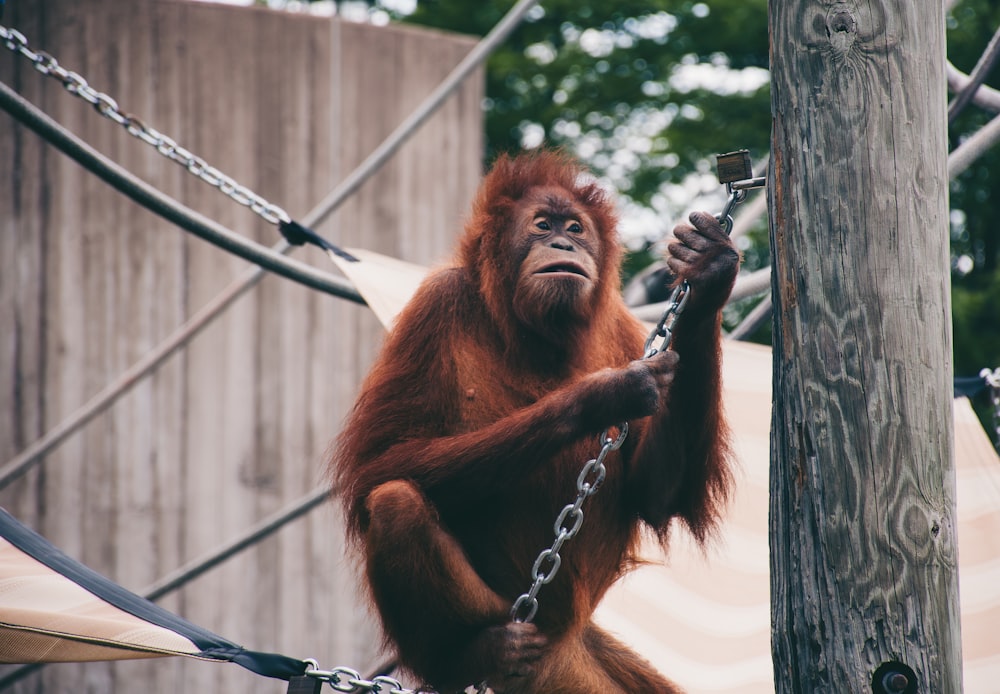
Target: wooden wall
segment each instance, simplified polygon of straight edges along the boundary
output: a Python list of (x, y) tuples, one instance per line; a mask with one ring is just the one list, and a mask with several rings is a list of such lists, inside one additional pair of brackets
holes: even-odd
[[(22, 478), (0, 492), (0, 504), (77, 559), (137, 591), (307, 493), (321, 481), (321, 460), (381, 339), (381, 329), (366, 309), (270, 275), (184, 350)], [(471, 40), (401, 27), (374, 27), (261, 9), (167, 0), (43, 0), (8, 3), (4, 23), (118, 100), (120, 105), (300, 219), (398, 124), (471, 48)], [(171, 226), (125, 199), (0, 111), (0, 465), (65, 418), (235, 279), (247, 264)], [(378, 660), (374, 622), (359, 606), (354, 570), (345, 553), (338, 510), (330, 503), (160, 602), (167, 608), (244, 646), (366, 670)], [(476, 76), (320, 232), (336, 243), (363, 247), (424, 264), (446, 258), (480, 174), (482, 79)], [(112, 159), (204, 214), (269, 246), (279, 239), (276, 230), (142, 144), (8, 51), (0, 51), (0, 78)], [(284, 684), (252, 675), (237, 666), (170, 658), (136, 662), (50, 665), (14, 687), (17, 692), (209, 691), (280, 692)], [(324, 255), (299, 250), (297, 257), (334, 272)]]

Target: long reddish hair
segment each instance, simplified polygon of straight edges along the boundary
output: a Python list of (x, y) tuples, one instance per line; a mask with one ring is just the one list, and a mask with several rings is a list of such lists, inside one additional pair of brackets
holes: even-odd
[(620, 265), (623, 251), (617, 233), (618, 216), (612, 200), (590, 172), (574, 158), (561, 150), (541, 150), (515, 155), (501, 154), (479, 187), (459, 245), (457, 262), (469, 272), (474, 284), (478, 286), (492, 316), (501, 326), (513, 320), (509, 304), (518, 274), (515, 259), (504, 249), (515, 206), (531, 188), (542, 186), (558, 186), (570, 193), (585, 210), (597, 227), (601, 241), (599, 264), (599, 289), (592, 308), (595, 313), (601, 311), (620, 289)]

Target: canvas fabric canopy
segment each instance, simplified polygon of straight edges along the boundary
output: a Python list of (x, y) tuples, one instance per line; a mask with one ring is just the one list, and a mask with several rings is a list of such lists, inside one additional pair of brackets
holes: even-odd
[[(597, 620), (693, 694), (770, 694), (774, 692), (770, 642), (768, 514), (771, 349), (746, 343), (724, 342), (724, 397), (740, 467), (734, 499), (722, 523), (717, 543), (702, 552), (683, 532), (674, 535), (668, 556), (651, 543), (646, 554), (651, 563), (628, 575), (613, 587), (597, 610)], [(954, 400), (958, 551), (964, 681), (967, 692), (1000, 692), (1000, 538), (1000, 459), (965, 397)]]
[(220, 662), (233, 662), (261, 675), (283, 679), (302, 674), (306, 668), (305, 662), (280, 655), (250, 651), (189, 622), (130, 592), (66, 555), (0, 508), (0, 662), (21, 664), (113, 660), (178, 655)]
[[(771, 358), (769, 348), (744, 343), (725, 342), (723, 370), (724, 397), (740, 465), (735, 497), (714, 545), (703, 551), (681, 532), (672, 539), (669, 557), (653, 542), (645, 549), (647, 564), (629, 574), (609, 591), (595, 618), (692, 694), (773, 693), (769, 632), (768, 487)], [(178, 655), (239, 664), (263, 675), (285, 678), (304, 672), (305, 662), (283, 656), (249, 651), (188, 622), (127, 591), (68, 557), (8, 514), (0, 510), (0, 663), (23, 663), (102, 660)], [(966, 400), (955, 400), (955, 429), (958, 506), (959, 568), (965, 686), (969, 692), (996, 691), (1000, 675), (1000, 565), (1000, 460)], [(360, 261), (336, 260), (387, 328), (428, 271), (424, 268), (363, 250), (349, 249)]]
[[(648, 563), (624, 577), (607, 594), (595, 614), (598, 621), (692, 694), (769, 694), (774, 691), (770, 641), (769, 555), (768, 535), (769, 451), (772, 364), (770, 347), (726, 340), (723, 346), (723, 379), (725, 406), (739, 463), (736, 491), (715, 543), (704, 551), (682, 532), (673, 534), (669, 556), (651, 541), (643, 554)], [(965, 688), (971, 692), (1000, 692), (1000, 591), (1000, 459), (965, 398), (954, 400), (959, 572)], [(410, 295), (421, 272), (413, 265), (406, 276), (397, 271), (399, 261), (350, 249), (363, 263), (337, 262), (370, 303), (384, 307), (378, 318), (389, 328), (402, 304), (395, 299)]]
[[(64, 662), (146, 657), (165, 654), (197, 655), (201, 651), (191, 640), (172, 630), (150, 623), (100, 599), (60, 573), (27, 554), (6, 540), (0, 540), (0, 564), (3, 568), (2, 594), (0, 598), (0, 657), (7, 663)], [(10, 534), (10, 515), (5, 515), (5, 534)]]

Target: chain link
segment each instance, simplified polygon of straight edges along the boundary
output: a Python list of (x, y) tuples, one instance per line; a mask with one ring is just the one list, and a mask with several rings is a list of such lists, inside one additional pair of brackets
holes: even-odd
[[(561, 510), (556, 519), (554, 526), (555, 541), (540, 552), (533, 565), (531, 574), (532, 584), (527, 592), (520, 595), (512, 605), (510, 615), (513, 622), (530, 623), (534, 619), (539, 605), (537, 596), (542, 586), (551, 582), (561, 566), (561, 557), (559, 553), (564, 543), (578, 534), (583, 522), (582, 506), (587, 499), (597, 493), (606, 476), (605, 459), (610, 452), (620, 449), (628, 436), (628, 422), (623, 422), (617, 437), (610, 437), (607, 429), (601, 435), (602, 446), (597, 457), (586, 462), (578, 475), (576, 499)], [(669, 346), (676, 321), (682, 312), (690, 294), (690, 287), (685, 280), (672, 293), (667, 307), (658, 323), (646, 339), (643, 359), (648, 359)], [(663, 338), (660, 347), (653, 346), (657, 338)], [(567, 520), (572, 522), (571, 527), (566, 527)]]
[(383, 675), (376, 676), (370, 680), (366, 679), (356, 670), (346, 667), (336, 667), (331, 670), (321, 670), (315, 660), (305, 660), (307, 668), (304, 674), (328, 683), (333, 690), (338, 692), (355, 693), (371, 692), (377, 694), (427, 694), (427, 690), (413, 690), (405, 688), (399, 681), (391, 677)]
[(291, 219), (287, 212), (236, 181), (198, 156), (178, 144), (174, 140), (142, 122), (139, 118), (122, 111), (112, 97), (91, 87), (82, 76), (61, 66), (55, 58), (46, 52), (32, 50), (22, 32), (0, 25), (0, 40), (7, 49), (26, 58), (39, 72), (60, 82), (67, 91), (89, 103), (103, 116), (123, 127), (129, 134), (156, 149), (160, 154), (184, 167), (188, 172), (212, 186), (237, 203), (248, 208), (269, 223), (274, 225), (290, 223)]
[(989, 389), (989, 393), (993, 406), (994, 444), (995, 448), (1000, 452), (1000, 368), (992, 370), (985, 368), (980, 372), (980, 376), (984, 379)]
[[(601, 434), (602, 448), (597, 458), (589, 460), (584, 466), (577, 480), (578, 495), (575, 501), (565, 506), (557, 517), (554, 528), (556, 537), (552, 545), (539, 553), (532, 568), (532, 584), (528, 591), (518, 597), (512, 606), (510, 614), (513, 622), (530, 623), (534, 618), (538, 609), (537, 596), (542, 586), (553, 580), (561, 565), (561, 556), (559, 552), (565, 542), (578, 533), (583, 521), (582, 506), (585, 500), (597, 492), (606, 474), (604, 461), (609, 452), (621, 448), (628, 434), (628, 423), (620, 424), (620, 432), (617, 438), (611, 438), (606, 430)], [(685, 280), (675, 288), (660, 319), (645, 341), (643, 359), (649, 359), (670, 346), (676, 321), (682, 313), (690, 296), (690, 284)], [(727, 235), (731, 232), (733, 224), (731, 214), (737, 205), (747, 197), (745, 186), (761, 186), (763, 178), (727, 184), (727, 191), (730, 195), (724, 210), (717, 218)], [(572, 527), (566, 528), (565, 523), (572, 519)], [(659, 345), (655, 344), (658, 338), (662, 339)], [(595, 477), (591, 481), (590, 476), (595, 473)]]
[(513, 622), (529, 623), (534, 619), (538, 608), (537, 596), (542, 586), (553, 580), (561, 565), (560, 549), (566, 541), (576, 536), (582, 526), (583, 518), (582, 507), (587, 498), (596, 493), (606, 477), (605, 459), (610, 452), (618, 449), (623, 445), (628, 433), (628, 423), (622, 423), (618, 437), (610, 437), (608, 429), (601, 435), (602, 447), (597, 457), (588, 461), (583, 467), (576, 481), (577, 495), (574, 501), (563, 508), (558, 515), (554, 524), (555, 539), (551, 546), (541, 551), (535, 561), (532, 570), (533, 583), (528, 591), (517, 598), (511, 609), (511, 618)]
[[(670, 347), (674, 325), (684, 309), (690, 294), (690, 284), (685, 280), (673, 290), (668, 301), (668, 305), (654, 329), (648, 336), (644, 346), (644, 360)], [(748, 185), (758, 186), (762, 184), (763, 178), (757, 178), (744, 181), (726, 184), (729, 197), (726, 205), (722, 212), (716, 217), (727, 236), (731, 233), (734, 222), (731, 215), (737, 205), (746, 199), (748, 192), (746, 188), (735, 186)], [(653, 345), (658, 338), (662, 338), (659, 347)]]
[[(685, 280), (673, 290), (667, 307), (655, 327), (648, 336), (644, 345), (644, 359), (647, 359), (668, 348), (671, 343), (674, 325), (684, 309), (690, 295), (690, 284)], [(658, 347), (653, 345), (658, 337), (663, 339)]]

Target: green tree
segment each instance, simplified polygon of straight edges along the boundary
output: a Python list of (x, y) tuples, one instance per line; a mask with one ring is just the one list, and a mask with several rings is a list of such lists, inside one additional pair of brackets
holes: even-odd
[[(952, 258), (953, 262), (952, 287), (955, 374), (965, 376), (977, 375), (982, 368), (1000, 368), (1000, 231), (994, 217), (1000, 209), (1000, 146), (988, 152), (952, 181), (950, 190)], [(972, 71), (1000, 22), (1000, 6), (993, 0), (961, 0), (948, 16), (948, 58), (957, 68), (968, 74)], [(956, 118), (949, 129), (950, 145), (953, 149), (995, 115), (970, 104)], [(988, 423), (990, 403), (985, 396), (974, 402), (982, 420)], [(1000, 89), (1000, 66), (994, 66), (984, 83)]]
[[(552, 0), (541, 5), (489, 61), (487, 73), (487, 156), (543, 141), (574, 150), (633, 201), (654, 205), (663, 185), (681, 183), (689, 174), (706, 170), (711, 154), (746, 147), (757, 153), (766, 152), (770, 124), (767, 61), (766, 0), (714, 0), (710, 3), (663, 0), (623, 0), (611, 3)], [(486, 33), (513, 4), (508, 0), (487, 0), (470, 12), (468, 3), (457, 0), (421, 0), (405, 21), (478, 35)]]
[[(722, 193), (714, 173), (714, 154), (745, 148), (761, 158), (767, 153), (770, 124), (770, 101), (767, 68), (767, 0), (713, 0), (709, 2), (678, 2), (674, 0), (623, 0), (612, 3), (549, 0), (537, 8), (487, 64), (486, 111), (487, 162), (499, 153), (544, 143), (572, 150), (615, 187), (629, 211), (625, 232), (632, 251), (625, 266), (626, 279), (660, 255), (656, 244), (698, 195)], [(420, 0), (404, 21), (476, 35), (485, 35), (514, 3), (510, 0), (487, 0), (470, 12), (469, 4), (456, 0)], [(758, 243), (745, 249), (749, 270), (767, 264), (766, 227), (763, 222), (756, 235)], [(734, 325), (753, 304), (752, 300), (727, 313), (727, 322)]]
[[(770, 105), (768, 78), (767, 0), (618, 0), (612, 3), (589, 0), (545, 0), (488, 61), (485, 109), (489, 161), (497, 153), (544, 142), (571, 149), (614, 185), (627, 202), (652, 210), (662, 219), (661, 234), (697, 194), (718, 189), (712, 170), (712, 155), (745, 147), (760, 158), (769, 147)], [(1000, 367), (1000, 238), (994, 218), (1000, 198), (1000, 148), (993, 149), (951, 183), (955, 370), (957, 375), (975, 375), (984, 367)], [(404, 14), (393, 9), (400, 0), (371, 0), (371, 8), (407, 22), (478, 36), (486, 34), (513, 4), (514, 0), (416, 0), (415, 9)], [(972, 70), (1000, 22), (1000, 5), (994, 0), (959, 0), (948, 15), (948, 58), (966, 74)], [(970, 104), (949, 128), (952, 148), (994, 116)], [(763, 227), (750, 235), (751, 244), (745, 251), (749, 270), (769, 262)], [(629, 261), (635, 270), (652, 258), (641, 247)], [(985, 83), (1000, 89), (1000, 70), (992, 71)], [(770, 339), (765, 327), (756, 339)]]

